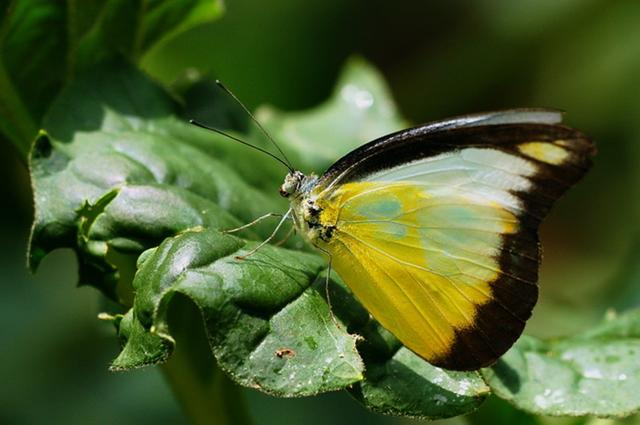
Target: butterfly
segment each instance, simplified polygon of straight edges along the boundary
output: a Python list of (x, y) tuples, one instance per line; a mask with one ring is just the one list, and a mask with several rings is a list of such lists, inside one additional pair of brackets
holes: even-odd
[(554, 202), (570, 187), (580, 180), (590, 167), (595, 147), (583, 133), (563, 125), (561, 112), (547, 109), (516, 109), (470, 115), (434, 122), (396, 132), (367, 143), (342, 157), (320, 176), (303, 174), (285, 163), (290, 168), (279, 193), (290, 201), (290, 208), (280, 223), (291, 216), (298, 234), (330, 257), (330, 265), (374, 318), (404, 345), (433, 365), (452, 370), (474, 370), (491, 365), (512, 346), (521, 334), (538, 298), (538, 270), (541, 258), (538, 227)]
[(297, 231), (311, 243), (331, 255), (333, 268), (373, 317), (410, 349), (433, 365), (453, 370), (473, 370), (490, 365), (509, 349), (521, 334), (537, 300), (540, 251), (538, 227), (553, 203), (589, 169), (594, 146), (582, 132), (560, 125), (563, 116), (557, 111), (531, 109), (477, 114), (432, 123), (400, 131), (369, 142), (340, 159), (319, 177), (295, 171), (288, 174), (280, 190), (281, 195), (290, 200), (290, 209)]

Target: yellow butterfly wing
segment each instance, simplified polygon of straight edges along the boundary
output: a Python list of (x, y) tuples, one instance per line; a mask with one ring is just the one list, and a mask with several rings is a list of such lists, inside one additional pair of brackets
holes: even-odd
[[(586, 171), (588, 158), (592, 152), (592, 145), (579, 134), (569, 132), (567, 140), (547, 131), (539, 135), (507, 133), (512, 136), (500, 146), (468, 143), (408, 162), (376, 167), (349, 180), (344, 172), (330, 183), (320, 184), (310, 195), (322, 209), (320, 223), (335, 227), (331, 239), (317, 243), (331, 254), (333, 267), (371, 314), (406, 346), (433, 364), (451, 369), (468, 370), (490, 365), (510, 347), (521, 333), (537, 299), (537, 274), (539, 259), (537, 227), (553, 201)], [(504, 140), (496, 135), (490, 140)]]

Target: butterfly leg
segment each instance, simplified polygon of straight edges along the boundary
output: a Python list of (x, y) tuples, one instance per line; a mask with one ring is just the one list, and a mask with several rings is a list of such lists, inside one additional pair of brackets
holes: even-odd
[(247, 253), (243, 255), (238, 256), (234, 257), (241, 260), (246, 258), (253, 254), (273, 239), (283, 224), (289, 217), (291, 210), (288, 210), (282, 217), (282, 218), (270, 236), (253, 249)]
[(339, 322), (333, 312), (333, 309), (331, 301), (329, 287), (333, 256), (330, 252), (318, 246), (314, 246), (318, 249), (325, 254), (328, 258), (328, 265), (326, 277), (325, 282), (325, 294), (330, 313), (331, 318), (336, 327), (343, 330), (343, 326)]
[(295, 226), (292, 226), (289, 231), (285, 236), (285, 237), (273, 245), (278, 246), (280, 246), (287, 242), (287, 241), (291, 236), (291, 235), (295, 233)]
[(245, 229), (254, 225), (264, 220), (265, 219), (273, 217), (281, 217), (284, 215), (280, 213), (268, 213), (264, 215), (263, 215), (252, 221), (251, 222), (236, 228), (230, 229), (222, 230), (222, 233), (232, 233)]

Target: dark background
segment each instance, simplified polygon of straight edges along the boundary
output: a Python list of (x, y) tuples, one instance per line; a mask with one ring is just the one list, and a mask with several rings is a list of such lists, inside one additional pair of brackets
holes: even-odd
[[(521, 106), (550, 106), (567, 111), (566, 122), (592, 136), (600, 150), (591, 173), (558, 204), (541, 229), (545, 255), (540, 279), (541, 299), (525, 332), (544, 337), (563, 335), (585, 329), (600, 319), (607, 309), (635, 306), (640, 298), (639, 266), (640, 158), (640, 1), (568, 0), (399, 1), (329, 0), (318, 2), (286, 0), (229, 0), (224, 17), (214, 24), (190, 31), (144, 59), (143, 66), (153, 77), (170, 84), (187, 66), (210, 72), (227, 83), (252, 109), (266, 102), (286, 111), (311, 107), (327, 97), (346, 58), (359, 54), (379, 68), (389, 83), (403, 115), (415, 123), (471, 112)], [(183, 423), (182, 415), (160, 373), (153, 368), (127, 373), (109, 373), (106, 368), (119, 349), (112, 328), (95, 319), (104, 302), (92, 288), (75, 289), (75, 259), (67, 250), (52, 253), (33, 277), (25, 270), (25, 251), (32, 210), (28, 174), (10, 145), (0, 145), (0, 166), (2, 209), (0, 252), (2, 292), (0, 299), (0, 423), (120, 423)], [(247, 389), (248, 407), (257, 424), (374, 423), (406, 423), (411, 421), (370, 414), (343, 393), (298, 400), (275, 399)], [(540, 419), (550, 423), (567, 423), (558, 420)], [(455, 418), (457, 423), (476, 419)]]

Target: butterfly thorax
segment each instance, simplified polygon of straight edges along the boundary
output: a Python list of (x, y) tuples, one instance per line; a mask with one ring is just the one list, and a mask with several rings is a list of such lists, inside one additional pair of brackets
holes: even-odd
[(307, 176), (299, 171), (295, 171), (290, 173), (286, 176), (283, 184), (280, 189), (280, 194), (289, 199), (295, 227), (297, 231), (313, 244), (316, 245), (320, 242), (328, 243), (331, 239), (335, 230), (335, 223), (326, 220), (326, 214), (324, 214), (324, 207), (319, 203), (316, 195), (314, 195), (314, 189), (318, 180), (317, 176), (312, 174)]

